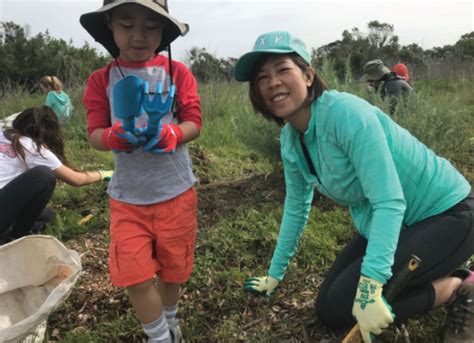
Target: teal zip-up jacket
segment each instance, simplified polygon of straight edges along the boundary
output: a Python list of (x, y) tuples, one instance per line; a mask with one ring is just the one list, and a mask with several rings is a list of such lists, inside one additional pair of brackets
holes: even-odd
[(53, 110), (60, 121), (68, 119), (71, 115), (73, 108), (70, 98), (66, 93), (62, 91), (58, 93), (59, 92), (53, 91), (49, 91), (46, 97), (45, 102), (45, 106), (49, 107)]
[(464, 177), (445, 159), (438, 156), (378, 108), (356, 96), (331, 90), (323, 93), (311, 106), (311, 118), (304, 136), (304, 141), (316, 173), (312, 174), (302, 148), (299, 132), (288, 123), (283, 127), (280, 137), (286, 187), (284, 210), (279, 236), (269, 270), (269, 275), (282, 281), (291, 258), (295, 253), (310, 211), (314, 188), (324, 195), (349, 208), (354, 224), (362, 236), (369, 240), (360, 273), (383, 283), (390, 279), (392, 266), (402, 225), (411, 225), (423, 219), (440, 213), (455, 205), (469, 194), (471, 187)]

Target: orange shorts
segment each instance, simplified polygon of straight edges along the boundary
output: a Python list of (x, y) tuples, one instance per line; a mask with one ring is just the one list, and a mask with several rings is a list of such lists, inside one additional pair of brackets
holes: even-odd
[(136, 205), (124, 203), (110, 198), (110, 229), (109, 266), (110, 277), (113, 285), (122, 287), (126, 287), (144, 282), (153, 278), (158, 273), (163, 282), (176, 283), (182, 283), (188, 280), (193, 269), (194, 261), (194, 251), (197, 228), (197, 196), (196, 191), (193, 187), (174, 198), (164, 202), (150, 205)]

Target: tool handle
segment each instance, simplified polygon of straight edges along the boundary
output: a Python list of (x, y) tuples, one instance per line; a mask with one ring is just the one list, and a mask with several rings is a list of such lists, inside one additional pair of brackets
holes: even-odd
[(124, 130), (129, 132), (133, 134), (134, 133), (135, 125), (135, 119), (134, 117), (130, 117), (122, 120), (122, 126)]
[[(421, 260), (415, 255), (411, 255), (408, 261), (408, 263), (403, 266), (392, 278), (385, 288), (384, 292), (384, 296), (388, 303), (394, 300), (410, 279), (412, 275), (412, 272), (416, 270), (421, 264)], [(342, 341), (342, 343), (358, 343), (362, 342), (358, 322), (352, 328), (350, 332), (346, 335)]]
[(405, 286), (411, 278), (412, 272), (416, 270), (422, 263), (420, 259), (415, 255), (411, 255), (407, 264), (404, 265), (401, 270), (399, 270), (385, 288), (384, 292), (384, 296), (388, 303), (391, 303)]
[(349, 333), (345, 336), (341, 343), (358, 343), (362, 342), (362, 340), (358, 323), (356, 323), (352, 328)]

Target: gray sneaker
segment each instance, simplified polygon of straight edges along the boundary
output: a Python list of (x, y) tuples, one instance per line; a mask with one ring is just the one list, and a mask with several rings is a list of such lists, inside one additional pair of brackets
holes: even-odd
[[(170, 335), (169, 343), (185, 343), (182, 337), (182, 332), (179, 326), (179, 320), (177, 319), (172, 319), (174, 320), (167, 321), (169, 329)], [(153, 340), (149, 338), (147, 342), (147, 343), (151, 343), (155, 342)]]
[(179, 326), (179, 324), (180, 320), (176, 318), (172, 318), (174, 319), (167, 319), (167, 322), (170, 327), (172, 326), (175, 327)]
[(443, 343), (474, 343), (474, 272), (466, 269), (461, 269), (452, 274), (454, 276), (464, 277), (464, 280), (460, 287), (456, 291), (454, 299), (447, 304), (447, 326), (444, 335)]
[(174, 343), (184, 343), (183, 337), (181, 329), (179, 325), (179, 320), (175, 319), (175, 320), (168, 322), (169, 326), (170, 333), (171, 337), (171, 342)]
[[(170, 336), (169, 340), (165, 341), (171, 343), (184, 343), (184, 341), (182, 338), (182, 334), (181, 330), (179, 326), (173, 327), (175, 326), (169, 326)], [(147, 343), (152, 343), (157, 342), (156, 340), (152, 340), (151, 338), (148, 338)], [(161, 339), (160, 342), (162, 342)]]

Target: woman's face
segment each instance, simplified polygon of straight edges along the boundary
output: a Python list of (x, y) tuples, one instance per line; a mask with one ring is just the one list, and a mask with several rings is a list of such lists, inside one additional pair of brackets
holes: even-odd
[(309, 68), (304, 72), (288, 55), (274, 55), (267, 60), (257, 72), (256, 81), (258, 91), (267, 109), (277, 117), (287, 120), (290, 120), (292, 116), (297, 115), (304, 106), (308, 95), (308, 87), (312, 84), (314, 77), (314, 73), (313, 69)]

